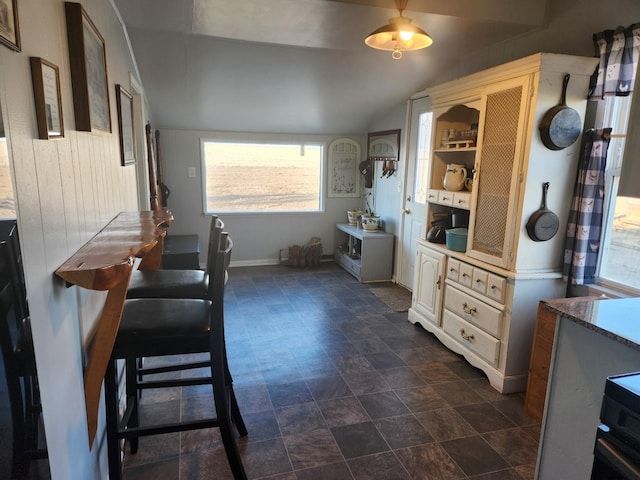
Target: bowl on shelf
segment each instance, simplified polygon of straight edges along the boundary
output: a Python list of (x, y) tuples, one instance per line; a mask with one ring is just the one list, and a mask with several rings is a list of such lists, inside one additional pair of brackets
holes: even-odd
[(370, 232), (378, 230), (380, 223), (380, 217), (373, 215), (362, 215), (361, 220), (363, 229)]
[(357, 225), (358, 221), (361, 216), (363, 212), (361, 210), (357, 209), (355, 210), (349, 210), (347, 211), (348, 219), (348, 223), (351, 225)]

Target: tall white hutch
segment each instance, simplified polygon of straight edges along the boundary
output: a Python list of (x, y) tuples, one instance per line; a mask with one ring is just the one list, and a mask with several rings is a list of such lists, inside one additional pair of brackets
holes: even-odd
[[(433, 151), (428, 179), (426, 224), (455, 208), (469, 210), (470, 218), (466, 252), (449, 251), (445, 245), (420, 240), (418, 244), (412, 304), (408, 321), (421, 324), (451, 350), (463, 355), (471, 364), (485, 372), (491, 385), (502, 393), (525, 391), (538, 300), (565, 296), (565, 284), (560, 277), (566, 224), (578, 163), (580, 139), (564, 150), (548, 150), (540, 140), (539, 124), (547, 111), (560, 103), (564, 75), (570, 73), (566, 104), (578, 112), (584, 122), (589, 79), (598, 59), (555, 54), (540, 53), (428, 89), (434, 112)], [(534, 241), (528, 236), (526, 225), (529, 218), (541, 205), (544, 182), (550, 182), (546, 206), (559, 216), (559, 232), (549, 241)], [(450, 192), (443, 189), (443, 178), (448, 164), (464, 165), (473, 175), (473, 187), (469, 198), (468, 192)], [(443, 139), (444, 130), (467, 131), (477, 129), (477, 140), (472, 143), (446, 144)]]

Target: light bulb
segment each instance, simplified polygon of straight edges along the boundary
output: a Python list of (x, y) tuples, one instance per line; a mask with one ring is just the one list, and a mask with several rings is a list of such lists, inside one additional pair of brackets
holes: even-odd
[(399, 35), (402, 40), (406, 42), (412, 39), (414, 35), (414, 32), (410, 31), (401, 31), (403, 30), (399, 31)]

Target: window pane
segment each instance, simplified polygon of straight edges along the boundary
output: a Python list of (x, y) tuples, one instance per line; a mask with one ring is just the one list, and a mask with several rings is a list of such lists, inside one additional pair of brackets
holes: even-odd
[(283, 145), (216, 142), (206, 141), (203, 144), (205, 188), (206, 194), (205, 213), (234, 212), (272, 212), (321, 211), (321, 188), (323, 149), (321, 145)]
[(416, 162), (416, 172), (414, 182), (414, 202), (426, 204), (426, 191), (429, 160), (431, 153), (432, 123), (433, 112), (420, 113), (419, 122)]
[(604, 251), (600, 275), (604, 279), (629, 286), (640, 290), (640, 199), (629, 197), (617, 197), (615, 204), (612, 227), (608, 233), (609, 237)]

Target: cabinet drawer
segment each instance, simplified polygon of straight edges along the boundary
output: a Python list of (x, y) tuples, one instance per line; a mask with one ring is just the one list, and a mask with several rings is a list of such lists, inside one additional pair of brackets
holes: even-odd
[(461, 262), (460, 261), (460, 265), (458, 282), (466, 287), (471, 288), (473, 277), (473, 267), (465, 263)]
[(485, 294), (487, 290), (488, 272), (484, 270), (477, 268), (473, 268), (472, 285), (472, 289), (483, 295)]
[(470, 207), (471, 194), (467, 192), (455, 192), (453, 198), (453, 206), (464, 209), (469, 209)]
[(499, 357), (500, 341), (484, 332), (478, 328), (450, 312), (445, 310), (443, 321), (443, 328), (446, 333), (468, 349), (472, 351), (478, 355), (493, 366), (497, 366)]
[(497, 275), (489, 273), (488, 275), (486, 293), (487, 296), (501, 303), (504, 303), (506, 286), (506, 279)]
[(458, 282), (459, 278), (460, 265), (460, 261), (451, 258), (448, 260), (447, 273), (447, 278), (448, 278), (453, 281)]
[(350, 258), (347, 254), (340, 252), (336, 252), (335, 258), (339, 264), (346, 270), (358, 278), (360, 277), (361, 266), (360, 262), (354, 259)]
[(438, 203), (448, 205), (453, 205), (454, 198), (454, 194), (453, 192), (445, 191), (439, 191), (438, 194)]
[(437, 202), (438, 200), (439, 195), (439, 191), (434, 189), (428, 189), (426, 194), (426, 198), (427, 202)]
[(501, 327), (503, 312), (494, 308), (475, 298), (448, 285), (445, 290), (445, 308), (477, 326), (496, 338), (500, 338)]

